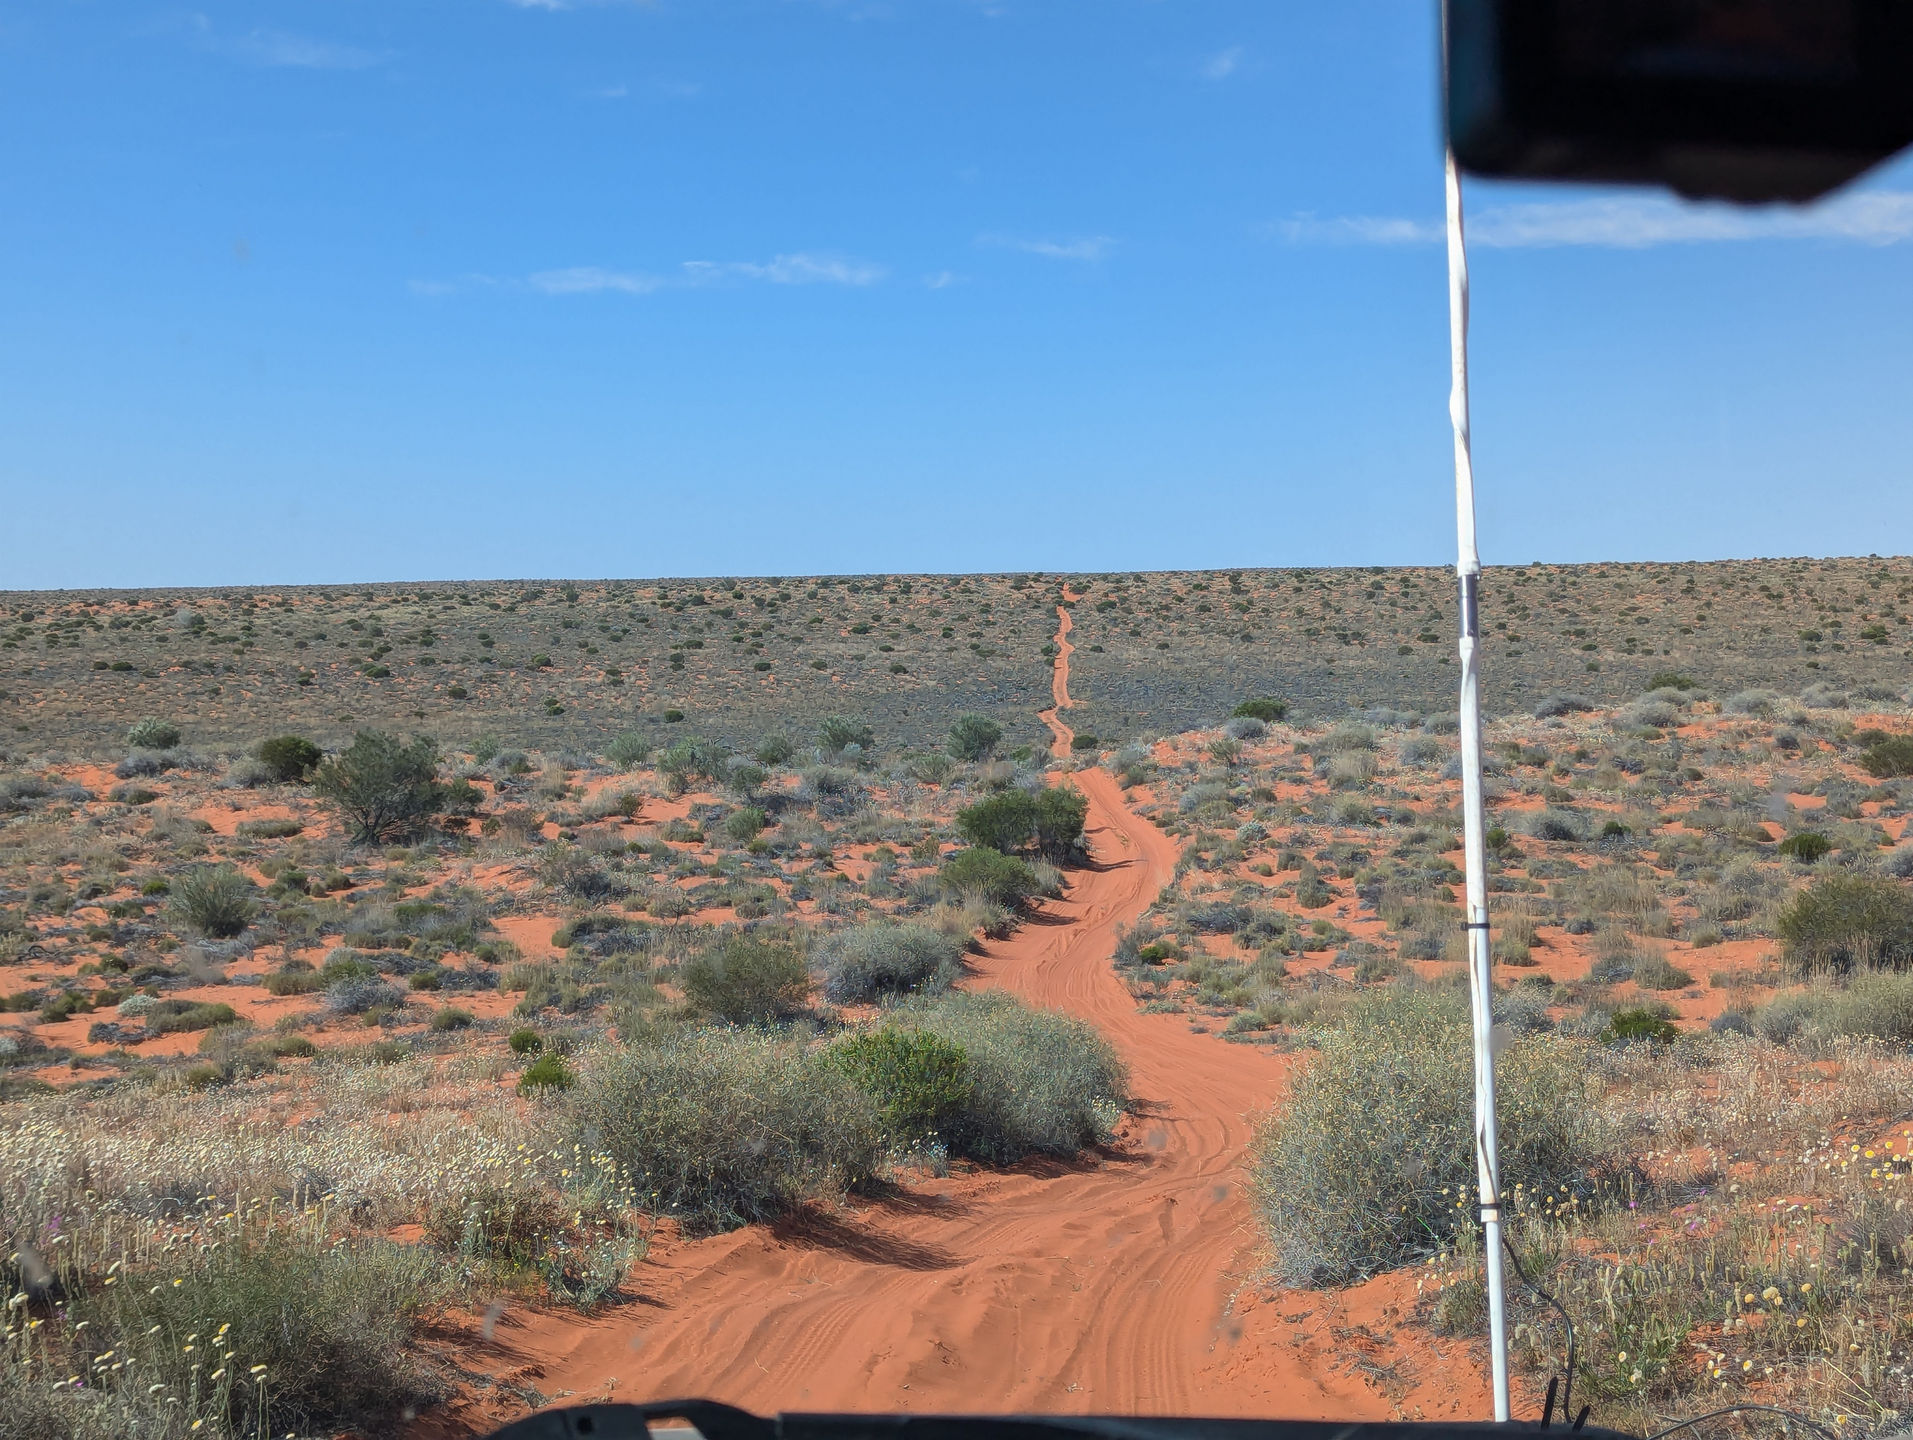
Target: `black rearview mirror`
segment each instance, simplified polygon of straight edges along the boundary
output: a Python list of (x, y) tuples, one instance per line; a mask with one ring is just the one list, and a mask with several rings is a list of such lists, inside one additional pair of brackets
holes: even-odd
[(1913, 141), (1913, 0), (1445, 0), (1447, 132), (1459, 166), (1482, 177), (1663, 184), (1685, 195), (1744, 201), (1806, 201), (1825, 194)]

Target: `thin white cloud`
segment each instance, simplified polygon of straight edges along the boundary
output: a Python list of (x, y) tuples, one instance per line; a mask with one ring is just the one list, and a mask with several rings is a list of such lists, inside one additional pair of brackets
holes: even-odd
[[(1539, 248), (1584, 247), (1642, 249), (1668, 245), (1777, 240), (1815, 240), (1887, 246), (1913, 240), (1913, 192), (1868, 191), (1844, 195), (1807, 208), (1772, 207), (1742, 208), (1716, 203), (1693, 203), (1655, 196), (1628, 196), (1557, 202), (1535, 202), (1485, 207), (1467, 220), (1469, 242), (1486, 248)], [(1440, 220), (1374, 216), (1320, 218), (1304, 214), (1272, 225), (1269, 233), (1294, 244), (1359, 245), (1412, 245), (1434, 243), (1444, 238)]]
[(922, 283), (931, 290), (947, 288), (963, 282), (963, 277), (949, 270), (941, 270), (925, 276)]
[(582, 266), (539, 272), (530, 276), (528, 283), (535, 289), (550, 295), (569, 295), (614, 292), (638, 295), (653, 293), (669, 284), (668, 280), (658, 276), (640, 273), (615, 271), (593, 266)]
[(330, 70), (362, 70), (382, 64), (391, 59), (391, 51), (376, 51), (272, 29), (256, 28), (242, 35), (220, 35), (205, 16), (194, 16), (194, 25), (207, 49), (240, 62), (261, 67)]
[(799, 252), (777, 256), (767, 262), (684, 262), (673, 272), (664, 274), (616, 270), (595, 266), (570, 267), (533, 273), (526, 283), (541, 293), (557, 296), (608, 293), (646, 295), (669, 289), (706, 287), (732, 281), (788, 285), (818, 284), (857, 287), (879, 283), (888, 274), (882, 265), (832, 254)]
[(1244, 53), (1244, 48), (1238, 45), (1227, 48), (1208, 58), (1201, 67), (1201, 72), (1204, 78), (1213, 81), (1223, 80), (1234, 74), (1240, 67)]
[(1026, 238), (990, 233), (976, 237), (979, 245), (1011, 249), (1051, 259), (1093, 263), (1105, 257), (1116, 245), (1115, 238), (1100, 235), (1061, 240), (1042, 238)]

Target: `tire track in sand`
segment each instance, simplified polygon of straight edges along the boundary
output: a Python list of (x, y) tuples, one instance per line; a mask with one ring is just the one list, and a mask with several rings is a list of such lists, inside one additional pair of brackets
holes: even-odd
[[(974, 981), (1082, 1017), (1099, 1027), (1129, 1063), (1136, 1104), (1112, 1147), (1098, 1155), (953, 1176), (875, 1200), (852, 1199), (846, 1215), (807, 1214), (786, 1224), (658, 1247), (632, 1278), (645, 1300), (592, 1320), (535, 1314), (509, 1342), (547, 1394), (639, 1399), (700, 1395), (756, 1409), (1181, 1413), (1382, 1419), (1400, 1412), (1325, 1341), (1286, 1327), (1278, 1338), (1271, 1309), (1250, 1315), (1248, 1336), (1231, 1300), (1254, 1266), (1255, 1233), (1242, 1164), (1255, 1117), (1279, 1095), (1285, 1058), (1193, 1031), (1184, 1016), (1141, 1013), (1110, 963), (1118, 927), (1134, 922), (1175, 871), (1174, 843), (1128, 808), (1113, 778), (1098, 766), (1072, 775), (1088, 800), (1088, 866), (1072, 873), (1068, 893), (977, 959)], [(1052, 708), (1044, 713), (1060, 757), (1069, 756), (1069, 611), (1060, 604)], [(1321, 1297), (1287, 1297), (1325, 1317), (1338, 1311)]]

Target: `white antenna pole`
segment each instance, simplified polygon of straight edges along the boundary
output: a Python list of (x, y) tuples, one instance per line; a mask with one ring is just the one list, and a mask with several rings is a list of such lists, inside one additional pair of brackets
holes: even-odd
[(1460, 604), (1459, 656), (1461, 664), (1459, 708), (1466, 886), (1465, 921), (1474, 1049), (1475, 1135), (1490, 1332), (1495, 1421), (1508, 1422), (1510, 1413), (1493, 1047), (1491, 957), (1485, 878), (1485, 825), (1482, 783), (1478, 664), (1478, 590), (1481, 571), (1476, 532), (1467, 375), (1468, 287), (1460, 183), (1452, 150), (1446, 153), (1446, 205), (1452, 376), (1450, 411), (1454, 434)]

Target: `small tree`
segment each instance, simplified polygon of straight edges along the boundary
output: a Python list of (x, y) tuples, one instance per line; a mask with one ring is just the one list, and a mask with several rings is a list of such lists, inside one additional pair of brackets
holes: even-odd
[(1037, 833), (1038, 801), (1025, 790), (1011, 789), (966, 807), (955, 817), (959, 831), (970, 844), (1010, 854), (1028, 845)]
[(255, 755), (271, 772), (274, 779), (282, 783), (295, 783), (306, 779), (323, 758), (323, 753), (317, 745), (301, 736), (285, 735), (263, 740), (256, 748)]
[(874, 732), (866, 722), (854, 717), (836, 715), (825, 718), (819, 725), (819, 740), (824, 749), (830, 754), (840, 754), (853, 743), (864, 751), (870, 750), (874, 743)]
[(437, 751), (433, 740), (419, 735), (409, 745), (386, 732), (360, 731), (349, 748), (319, 765), (312, 780), (315, 793), (340, 811), (354, 842), (378, 843), (405, 838), (417, 832), (444, 804), (444, 791), (437, 778)]
[(988, 759), (1002, 739), (1002, 727), (987, 717), (974, 713), (962, 715), (952, 726), (947, 747), (951, 755), (963, 761), (978, 762)]
[(1038, 847), (1044, 855), (1057, 860), (1067, 857), (1080, 850), (1088, 806), (1087, 798), (1073, 786), (1055, 786), (1040, 791), (1035, 800), (1035, 836)]

